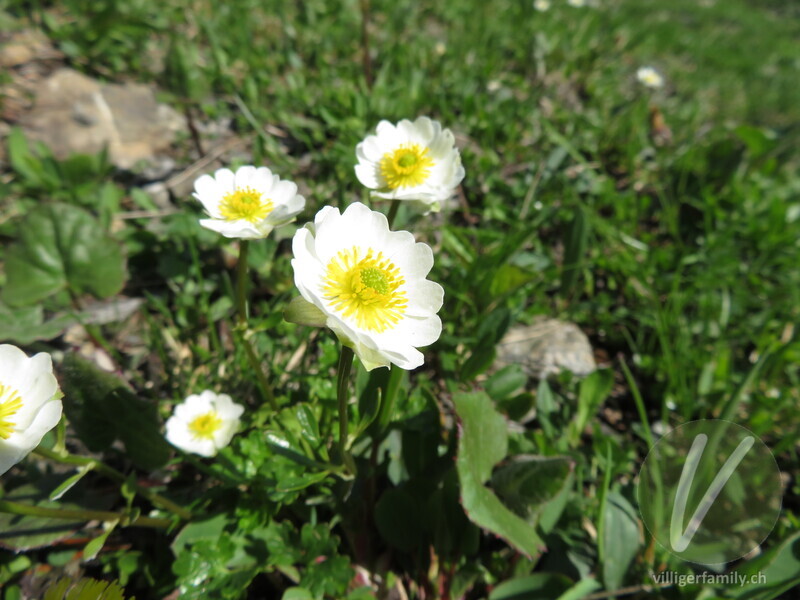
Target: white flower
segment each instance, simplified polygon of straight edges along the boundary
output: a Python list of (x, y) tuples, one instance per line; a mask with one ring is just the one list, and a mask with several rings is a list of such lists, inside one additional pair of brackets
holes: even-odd
[(239, 418), (244, 410), (243, 406), (234, 403), (230, 396), (207, 390), (200, 394), (188, 396), (183, 403), (176, 406), (173, 414), (166, 424), (166, 438), (173, 445), (185, 451), (207, 457), (212, 457), (221, 449), (229, 444), (239, 425)]
[(638, 69), (636, 74), (638, 81), (646, 87), (654, 89), (660, 88), (664, 85), (664, 80), (661, 74), (652, 67), (646, 66)]
[(194, 197), (200, 201), (211, 218), (201, 220), (200, 224), (229, 238), (254, 239), (264, 238), (276, 227), (290, 222), (305, 207), (305, 199), (297, 193), (297, 185), (289, 181), (283, 181), (266, 167), (243, 166), (234, 173), (228, 169), (218, 169), (213, 176), (203, 175), (194, 182)]
[(568, 5), (576, 8), (580, 8), (585, 7), (589, 5), (589, 1), (587, 0), (567, 0)]
[(442, 305), (444, 292), (440, 284), (425, 279), (433, 264), (432, 249), (424, 243), (416, 243), (412, 234), (406, 231), (390, 231), (385, 215), (354, 202), (342, 214), (334, 207), (325, 207), (317, 214), (313, 224), (297, 231), (293, 240), (295, 282), (303, 298), (317, 307), (326, 316), (326, 324), (346, 346), (352, 347), (367, 370), (392, 363), (407, 370), (420, 366), (425, 358), (416, 348), (434, 343), (441, 334), (441, 321), (436, 314)]
[(415, 121), (401, 120), (396, 126), (384, 120), (378, 124), (375, 135), (368, 135), (356, 148), (357, 164), (355, 168), (357, 177), (362, 184), (373, 191), (372, 195), (379, 198), (416, 201), (428, 211), (438, 211), (440, 202), (451, 197), (462, 180), (465, 174), (453, 134), (447, 129), (443, 129), (439, 123), (427, 117), (419, 117)]
[(23, 351), (13, 345), (0, 345), (0, 474), (4, 473), (21, 460), (39, 444), (46, 433), (57, 425), (61, 417), (62, 409), (61, 394), (54, 374), (50, 355), (41, 353), (29, 358)]
[(544, 12), (549, 10), (551, 6), (550, 0), (534, 0), (533, 5), (534, 9), (541, 12)]

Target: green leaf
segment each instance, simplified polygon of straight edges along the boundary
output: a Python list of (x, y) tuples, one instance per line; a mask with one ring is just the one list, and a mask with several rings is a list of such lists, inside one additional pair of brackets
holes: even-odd
[(624, 497), (614, 492), (609, 492), (606, 498), (604, 514), (603, 537), (599, 542), (603, 547), (603, 582), (607, 590), (619, 589), (624, 582), (626, 572), (637, 553), (640, 543), (639, 521), (636, 516), (636, 511)]
[(314, 445), (321, 443), (322, 439), (321, 439), (318, 421), (311, 408), (306, 404), (302, 404), (297, 407), (295, 416), (299, 424), (300, 424), (303, 435)]
[(213, 516), (201, 521), (194, 521), (185, 525), (172, 542), (171, 549), (176, 557), (180, 556), (186, 549), (189, 546), (200, 541), (217, 541), (228, 523), (228, 518), (224, 513)]
[(124, 600), (124, 590), (115, 582), (102, 581), (89, 578), (84, 578), (74, 581), (69, 578), (62, 578), (48, 588), (42, 600)]
[(118, 525), (119, 521), (115, 521), (107, 524), (105, 530), (98, 536), (87, 543), (83, 551), (83, 560), (93, 560), (102, 549), (110, 535)]
[(520, 365), (513, 364), (505, 367), (492, 375), (486, 382), (484, 387), (488, 395), (497, 402), (504, 400), (523, 388), (527, 382), (527, 377)]
[(314, 473), (308, 473), (295, 477), (285, 477), (275, 484), (275, 490), (279, 492), (293, 492), (302, 490), (310, 486), (325, 480), (329, 475), (328, 470)]
[(117, 434), (124, 444), (129, 458), (138, 467), (145, 470), (154, 470), (164, 465), (169, 459), (172, 449), (161, 432), (161, 425), (155, 404), (139, 399), (128, 388), (120, 387), (111, 392), (106, 399), (106, 410), (108, 419), (114, 418)]
[(511, 322), (511, 315), (507, 308), (498, 308), (481, 321), (476, 333), (477, 341), (473, 348), (473, 352), (463, 365), (461, 369), (461, 380), (469, 381), (488, 369), (494, 362), (496, 355), (496, 346), (507, 330)]
[(481, 392), (458, 394), (454, 399), (458, 415), (463, 423), (459, 447), (458, 460), (462, 467), (458, 473), (468, 473), (473, 481), (481, 484), (490, 479), (493, 467), (506, 456), (508, 446), (506, 422), (494, 408), (488, 396)]
[(734, 588), (730, 585), (725, 588), (726, 597), (744, 600), (771, 600), (775, 598), (784, 598), (786, 592), (800, 584), (800, 532), (792, 535), (754, 559), (748, 561), (734, 571), (744, 583), (740, 587)]
[(589, 222), (582, 207), (576, 206), (573, 210), (573, 217), (572, 221), (565, 231), (564, 244), (564, 258), (560, 292), (562, 296), (568, 296), (577, 283), (586, 252), (589, 234)]
[(293, 587), (291, 588), (287, 588), (282, 597), (282, 600), (316, 600), (312, 593), (306, 589), (297, 587)]
[(7, 283), (3, 291), (3, 300), (11, 306), (20, 306), (36, 303), (62, 290), (67, 290), (74, 295), (89, 293), (100, 298), (112, 296), (121, 290), (125, 277), (125, 265), (119, 245), (104, 232), (95, 218), (81, 208), (60, 204), (39, 206), (29, 213), (19, 226), (16, 242), (8, 249), (5, 266)]
[(733, 130), (737, 136), (745, 143), (752, 158), (759, 158), (765, 154), (776, 146), (778, 137), (774, 131), (769, 130), (746, 125), (740, 125)]
[(556, 399), (546, 379), (542, 378), (537, 389), (536, 399), (537, 417), (545, 434), (550, 441), (556, 439), (556, 430), (551, 420), (551, 416), (557, 414), (558, 406)]
[(76, 321), (73, 317), (66, 315), (60, 315), (45, 321), (43, 309), (41, 305), (12, 308), (0, 302), (0, 339), (15, 342), (22, 345), (27, 345), (35, 341), (52, 339), (58, 336), (70, 325)]
[(65, 413), (69, 422), (75, 430), (78, 436), (92, 452), (99, 452), (107, 449), (117, 436), (116, 431), (115, 420), (106, 413), (106, 398), (120, 383), (117, 378), (96, 368), (93, 364), (73, 353), (67, 353), (62, 366), (61, 377), (62, 389), (64, 393), (63, 404)]
[(589, 420), (597, 411), (602, 403), (610, 393), (613, 385), (613, 372), (609, 369), (601, 369), (592, 373), (581, 382), (578, 399), (578, 410), (574, 420), (570, 423), (569, 432), (570, 443), (574, 446), (578, 441)]
[(80, 467), (77, 473), (68, 478), (49, 494), (49, 500), (58, 500), (73, 487), (87, 474), (92, 470), (92, 465), (85, 465)]
[(592, 578), (584, 578), (559, 596), (556, 600), (580, 600), (601, 587), (601, 586), (597, 580)]
[(552, 600), (567, 590), (571, 584), (571, 580), (562, 574), (550, 573), (536, 573), (530, 575), (509, 580), (497, 586), (489, 596), (489, 600)]
[(571, 458), (556, 456), (551, 457), (519, 455), (495, 471), (492, 477), (492, 487), (507, 506), (533, 526), (540, 527), (543, 532), (550, 532), (560, 516), (572, 487), (574, 464)]
[(446, 474), (442, 479), (441, 487), (430, 496), (427, 503), (426, 513), (430, 515), (430, 521), (433, 531), (433, 541), (436, 552), (439, 558), (457, 560), (464, 556), (471, 556), (478, 551), (480, 539), (480, 530), (468, 519), (460, 502), (460, 493), (457, 473), (454, 466), (449, 468)]
[(375, 521), (380, 534), (388, 544), (404, 552), (410, 552), (418, 548), (425, 538), (423, 525), (420, 521), (420, 516), (425, 514), (424, 508), (413, 494), (401, 487), (399, 488), (389, 489), (383, 493), (375, 508)]
[(62, 371), (62, 384), (65, 395), (64, 400), (65, 413), (82, 441), (93, 451), (98, 452), (106, 449), (116, 439), (121, 439), (132, 462), (142, 469), (151, 470), (164, 466), (172, 450), (161, 432), (161, 425), (155, 404), (137, 398), (116, 376), (104, 372), (88, 361), (74, 354), (67, 354)]
[(521, 268), (510, 264), (503, 264), (496, 270), (489, 287), (489, 293), (492, 298), (497, 298), (517, 289), (524, 284), (532, 280), (532, 276)]
[(45, 176), (41, 163), (37, 157), (32, 153), (22, 130), (14, 127), (8, 137), (8, 154), (10, 163), (14, 171), (23, 178), (28, 185), (37, 186), (43, 185)]
[(534, 527), (506, 507), (491, 490), (483, 485), (491, 476), (493, 466), (505, 457), (508, 445), (506, 425), (502, 416), (496, 412), (488, 396), (481, 392), (456, 394), (453, 399), (461, 422), (461, 432), (456, 464), (462, 491), (462, 505), (471, 521), (503, 538), (519, 551), (529, 556), (537, 555), (542, 547), (542, 543)]

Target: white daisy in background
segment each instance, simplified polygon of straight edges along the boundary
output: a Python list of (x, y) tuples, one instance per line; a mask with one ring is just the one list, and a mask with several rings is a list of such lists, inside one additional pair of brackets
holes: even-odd
[(657, 70), (649, 66), (638, 68), (636, 75), (639, 82), (646, 87), (653, 89), (657, 89), (662, 87), (664, 83), (664, 78)]
[(30, 358), (20, 349), (11, 345), (0, 345), (0, 474), (4, 473), (30, 453), (41, 441), (45, 434), (56, 426), (61, 418), (62, 410), (61, 394), (54, 374), (50, 354), (40, 353)]
[(203, 175), (194, 182), (194, 197), (200, 201), (211, 218), (200, 220), (200, 224), (229, 238), (258, 239), (266, 237), (276, 227), (292, 221), (305, 205), (305, 199), (297, 193), (297, 185), (293, 182), (282, 180), (265, 167), (242, 166), (235, 173), (228, 169), (218, 169), (213, 176)]
[(424, 357), (417, 347), (430, 345), (439, 338), (442, 327), (437, 313), (443, 302), (443, 287), (425, 278), (434, 264), (431, 247), (423, 243), (416, 243), (412, 234), (406, 231), (390, 231), (385, 215), (354, 202), (341, 214), (337, 208), (325, 207), (317, 214), (313, 224), (297, 231), (293, 240), (295, 282), (303, 298), (317, 307), (326, 318), (326, 324), (337, 336), (343, 344), (353, 349), (367, 370), (391, 364), (409, 370), (424, 364)]
[(549, 10), (551, 6), (550, 0), (534, 0), (533, 5), (534, 9), (541, 12), (544, 12)]
[(567, 0), (567, 4), (572, 7), (578, 8), (582, 8), (588, 6), (589, 4), (589, 0)]
[(173, 445), (187, 452), (211, 458), (221, 449), (228, 445), (239, 426), (239, 418), (244, 410), (243, 406), (234, 403), (230, 396), (207, 390), (200, 394), (188, 396), (183, 403), (176, 406), (172, 415), (166, 424), (166, 438)]
[(368, 135), (356, 148), (357, 164), (355, 168), (357, 177), (362, 184), (373, 191), (372, 195), (379, 198), (415, 201), (427, 211), (439, 211), (441, 202), (451, 197), (464, 177), (465, 173), (453, 135), (448, 129), (443, 129), (439, 123), (427, 117), (419, 117), (413, 122), (402, 119), (396, 126), (384, 120), (378, 124), (375, 135)]

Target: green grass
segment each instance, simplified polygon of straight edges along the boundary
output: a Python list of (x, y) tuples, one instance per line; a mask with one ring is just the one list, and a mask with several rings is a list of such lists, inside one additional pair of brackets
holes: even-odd
[[(452, 587), (483, 599), (493, 584), (532, 572), (558, 572), (577, 580), (607, 568), (591, 529), (597, 527), (609, 490), (633, 500), (633, 481), (647, 448), (640, 410), (619, 361), (630, 367), (650, 427), (723, 416), (750, 428), (772, 448), (783, 471), (797, 473), (800, 432), (800, 350), (794, 325), (800, 321), (800, 164), (799, 7), (781, 1), (618, 0), (579, 10), (556, 1), (549, 12), (537, 13), (527, 0), (428, 2), (373, 0), (368, 20), (373, 86), (363, 76), (359, 1), (287, 3), (259, 0), (157, 2), (153, 0), (34, 3), (11, 1), (0, 4), (0, 22), (41, 26), (77, 69), (110, 80), (154, 81), (168, 102), (187, 105), (205, 120), (231, 116), (236, 131), (252, 140), (252, 160), (304, 185), (308, 204), (300, 225), (326, 204), (343, 206), (364, 196), (353, 172), (355, 146), (379, 121), (430, 115), (455, 132), (466, 171), (462, 199), (436, 218), (401, 210), (397, 223), (433, 246), (436, 262), (432, 276), (446, 289), (443, 335), (400, 395), (378, 482), (378, 494), (402, 484), (430, 503), (428, 483), (449, 499), (456, 431), (452, 423), (451, 394), (484, 385), (494, 343), (510, 325), (545, 315), (573, 320), (585, 331), (615, 375), (611, 395), (572, 446), (561, 439), (575, 417), (575, 382), (553, 383), (559, 403), (550, 423), (531, 422), (509, 442), (516, 453), (569, 454), (576, 462), (576, 481), (563, 515), (546, 540), (550, 551), (542, 560), (526, 559), (487, 535), (470, 551), (441, 551), (441, 573), (452, 567)], [(273, 415), (258, 403), (257, 384), (233, 335), (232, 269), (235, 247), (195, 224), (201, 209), (189, 197), (178, 199), (179, 213), (162, 219), (126, 221), (114, 234), (126, 247), (129, 276), (124, 292), (148, 301), (132, 332), (114, 324), (101, 329), (128, 381), (167, 416), (169, 403), (209, 386), (251, 402), (250, 425), (273, 427)], [(288, 229), (251, 248), (254, 343), (267, 360), (282, 403), (313, 406), (324, 432), (334, 430), (336, 342), (282, 321), (282, 311), (294, 291)], [(223, 507), (275, 555), (279, 543), (365, 564), (351, 507), (330, 500), (347, 494), (340, 482), (315, 483), (302, 492), (270, 495), (268, 508), (238, 497), (235, 489), (204, 488), (184, 464), (172, 491), (187, 501), (202, 487), (204, 502)], [(119, 176), (112, 192), (103, 161), (83, 171), (62, 170), (63, 192), (7, 166), (0, 230), (4, 243), (15, 240), (16, 218), (53, 198), (90, 208), (107, 224), (118, 210), (147, 207)], [(185, 586), (214, 560), (211, 550), (198, 546), (171, 567), (168, 559), (148, 561), (147, 552), (164, 539), (127, 530), (118, 535), (132, 550), (103, 553), (88, 571), (124, 577), (139, 598)], [(434, 589), (429, 551), (394, 547), (369, 526), (372, 566)], [(623, 582), (632, 586), (649, 583), (647, 568), (689, 569), (665, 552), (641, 547)], [(773, 548), (798, 528), (797, 484), (787, 486), (783, 515), (766, 545)], [(268, 452), (256, 434), (242, 437), (230, 468), (249, 474)], [(346, 576), (290, 556), (308, 586)], [(666, 78), (666, 88), (651, 93), (637, 84), (634, 72), (640, 65), (655, 65)], [(671, 142), (660, 146), (651, 139), (650, 107), (656, 107), (671, 131)], [(278, 599), (289, 578), (260, 575), (252, 589)], [(512, 416), (536, 402), (532, 394), (515, 399), (494, 397), (500, 411)], [(197, 158), (188, 136), (176, 151), (181, 165)], [(317, 521), (332, 524), (335, 539), (302, 526)], [(697, 597), (697, 588), (660, 591), (668, 598)], [(64, 340), (38, 341), (30, 348), (67, 350)], [(296, 466), (276, 466), (272, 477), (304, 475)], [(49, 315), (64, 309), (63, 297), (42, 304)], [(579, 260), (577, 272), (564, 276), (565, 255)], [(278, 421), (300, 432), (289, 407)], [(622, 423), (610, 423), (606, 410), (621, 413)]]

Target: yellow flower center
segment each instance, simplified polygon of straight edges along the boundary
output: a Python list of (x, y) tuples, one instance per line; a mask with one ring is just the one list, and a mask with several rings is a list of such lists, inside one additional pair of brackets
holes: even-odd
[(253, 223), (264, 219), (274, 208), (273, 202), (269, 199), (263, 198), (260, 192), (249, 187), (238, 188), (234, 191), (225, 195), (222, 199), (219, 206), (219, 210), (223, 218), (228, 221), (245, 220)]
[(210, 412), (196, 417), (189, 423), (188, 427), (190, 431), (195, 439), (212, 439), (214, 435), (222, 425), (223, 421), (214, 410)]
[(412, 187), (422, 184), (430, 176), (430, 169), (434, 166), (434, 162), (429, 155), (429, 149), (418, 144), (407, 143), (400, 146), (392, 152), (386, 153), (382, 158), (380, 164), (380, 171), (389, 189)]
[(369, 249), (365, 251), (355, 246), (341, 251), (328, 264), (322, 288), (325, 299), (331, 302), (332, 307), (346, 317), (353, 317), (359, 327), (370, 331), (381, 332), (394, 327), (402, 318), (407, 307), (406, 293), (400, 288), (405, 282), (398, 268), (380, 252)]
[(23, 402), (17, 391), (0, 383), (0, 439), (8, 439), (14, 431), (16, 424), (10, 420), (23, 406)]

